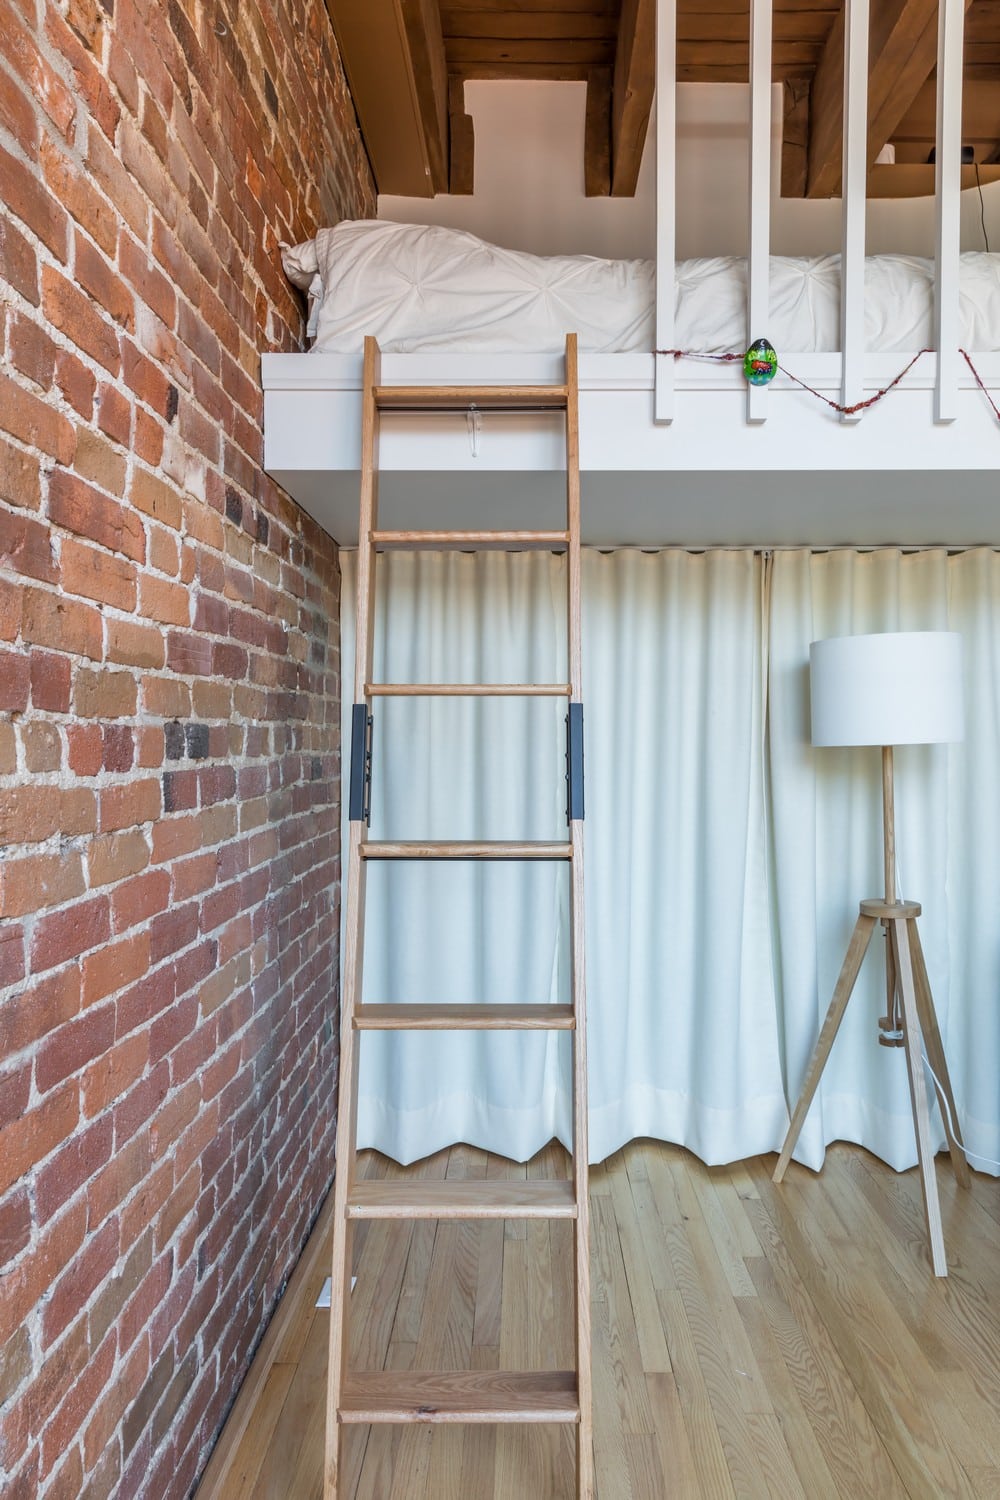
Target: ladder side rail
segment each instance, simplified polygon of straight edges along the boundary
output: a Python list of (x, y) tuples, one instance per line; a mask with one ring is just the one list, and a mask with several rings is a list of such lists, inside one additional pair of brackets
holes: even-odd
[[(749, 234), (747, 269), (747, 344), (767, 336), (769, 310), (770, 263), (771, 122), (772, 44), (772, 0), (750, 0), (750, 119), (749, 142)], [(760, 423), (766, 419), (768, 404), (767, 387), (747, 384), (747, 422)]]
[(965, 0), (939, 0), (935, 159), (936, 235), (934, 301), (934, 341), (937, 353), (934, 414), (935, 422), (952, 421), (956, 417), (959, 367), (959, 303), (962, 79)]
[[(676, 137), (677, 133), (676, 72), (677, 0), (656, 0), (655, 80), (656, 218), (655, 308), (654, 346), (658, 350), (668, 350), (674, 347), (676, 287)], [(675, 414), (675, 360), (669, 352), (654, 355), (654, 420), (662, 424), (672, 421)]]
[[(338, 1500), (342, 1428), (339, 1420), (349, 1356), (348, 1320), (354, 1223), (346, 1216), (354, 1162), (358, 1091), (359, 1038), (354, 1025), (355, 1009), (362, 996), (366, 878), (362, 851), (367, 835), (367, 822), (362, 816), (351, 819), (347, 871), (344, 957), (342, 973), (339, 1083), (331, 1279), (324, 1488), (324, 1500)], [(373, 393), (380, 377), (380, 356), (376, 340), (366, 337), (364, 349), (361, 486), (354, 684), (354, 703), (368, 705), (364, 685), (372, 677), (375, 553), (370, 536), (377, 522), (377, 464), (379, 421)]]
[[(842, 374), (841, 405), (852, 406), (863, 400), (865, 337), (865, 258), (866, 238), (868, 67), (870, 0), (845, 0), (844, 93), (841, 286), (840, 311)], [(842, 422), (858, 422), (861, 413), (842, 414)]]
[[(577, 1214), (574, 1230), (574, 1261), (576, 1296), (574, 1339), (578, 1388), (577, 1467), (578, 1500), (594, 1500), (591, 1344), (586, 1018), (585, 987), (582, 786), (579, 801), (570, 788), (570, 952), (572, 1000), (576, 1023), (572, 1036), (573, 1062), (573, 1174)], [(568, 610), (568, 676), (571, 688), (570, 705), (582, 705), (582, 582), (579, 450), (578, 355), (576, 335), (570, 334), (566, 344), (566, 442)]]

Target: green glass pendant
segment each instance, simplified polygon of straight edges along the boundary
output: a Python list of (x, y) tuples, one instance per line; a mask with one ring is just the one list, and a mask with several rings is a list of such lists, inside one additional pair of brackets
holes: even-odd
[(753, 385), (765, 385), (773, 379), (778, 370), (778, 358), (775, 350), (768, 340), (762, 338), (754, 341), (747, 350), (743, 362), (743, 370), (746, 380)]

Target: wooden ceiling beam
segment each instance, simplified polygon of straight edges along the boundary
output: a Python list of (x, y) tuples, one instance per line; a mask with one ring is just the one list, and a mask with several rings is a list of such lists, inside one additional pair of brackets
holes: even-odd
[(622, 0), (613, 78), (611, 106), (611, 195), (632, 197), (635, 193), (653, 100), (655, 79), (655, 0)]
[[(873, 9), (870, 42), (868, 120), (868, 164), (870, 168), (936, 66), (938, 0), (885, 0)], [(840, 11), (832, 26), (813, 80), (810, 111), (811, 119), (806, 197), (823, 198), (840, 194), (842, 173), (844, 15)], [(973, 0), (965, 0), (966, 10)]]
[(429, 197), (448, 190), (449, 168), (448, 136), (449, 120), (447, 68), (437, 0), (326, 0), (379, 193)]

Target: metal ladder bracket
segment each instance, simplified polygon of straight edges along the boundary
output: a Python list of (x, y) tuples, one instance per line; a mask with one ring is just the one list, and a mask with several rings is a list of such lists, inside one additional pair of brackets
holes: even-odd
[(351, 821), (364, 821), (367, 827), (370, 823), (371, 800), (373, 716), (365, 703), (356, 703), (352, 710), (352, 722), (349, 817)]
[(566, 762), (567, 802), (567, 822), (582, 821), (584, 817), (584, 760), (583, 703), (574, 702), (569, 704), (566, 720), (567, 736)]

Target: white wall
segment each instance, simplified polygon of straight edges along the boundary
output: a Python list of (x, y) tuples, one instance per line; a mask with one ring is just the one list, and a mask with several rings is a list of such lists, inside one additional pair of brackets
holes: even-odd
[[(466, 84), (466, 106), (475, 123), (475, 193), (468, 197), (408, 198), (381, 196), (378, 217), (405, 222), (432, 223), (466, 229), (496, 243), (541, 254), (584, 253), (621, 258), (654, 256), (654, 154), (651, 129), (635, 199), (587, 199), (583, 191), (585, 84), (499, 80)], [(682, 84), (678, 86), (678, 257), (745, 253), (747, 228), (747, 151), (748, 89), (741, 85)], [(772, 249), (780, 254), (817, 254), (840, 249), (840, 201), (781, 200), (775, 188), (772, 204)], [(933, 255), (935, 201), (928, 199), (870, 201), (868, 211), (868, 251), (873, 254), (895, 251)], [(984, 249), (978, 195), (973, 189), (962, 196), (962, 248)], [(984, 189), (990, 247), (1000, 250), (1000, 183)], [(780, 181), (781, 90), (774, 88), (774, 184)]]

